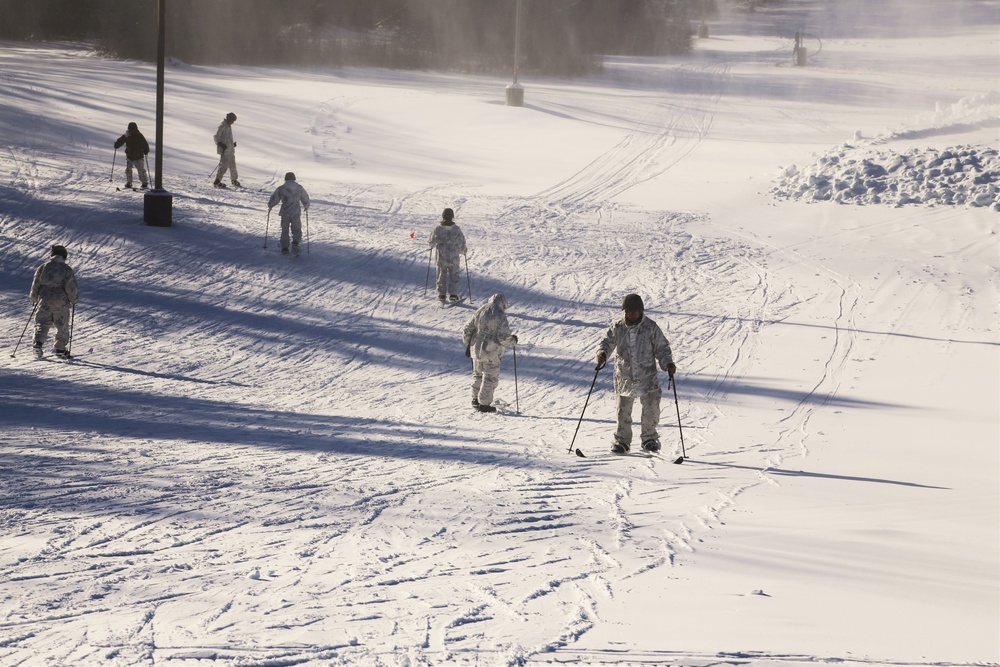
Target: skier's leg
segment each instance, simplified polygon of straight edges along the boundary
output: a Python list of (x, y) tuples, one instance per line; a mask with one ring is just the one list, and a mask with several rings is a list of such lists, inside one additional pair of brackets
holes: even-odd
[(216, 175), (215, 182), (220, 183), (229, 167), (227, 155), (229, 151), (227, 150), (220, 154), (220, 159)]
[(297, 245), (301, 242), (302, 236), (301, 214), (295, 214), (290, 216), (290, 226), (292, 242)]
[(53, 323), (56, 329), (55, 340), (55, 350), (66, 350), (69, 342), (70, 334), (70, 310), (67, 308), (52, 311)]
[(662, 394), (662, 390), (658, 387), (657, 389), (644, 395), (640, 398), (641, 406), (641, 442), (644, 443), (653, 440), (658, 440), (657, 427), (660, 416), (660, 405)]
[(446, 288), (447, 268), (447, 263), (443, 262), (439, 256), (436, 269), (436, 287), (439, 299), (444, 300), (447, 296)]
[(131, 187), (132, 185), (133, 165), (133, 161), (130, 159), (126, 159), (125, 163), (126, 163), (125, 171), (126, 181), (126, 187)]
[(478, 399), (483, 380), (483, 373), (478, 357), (473, 357), (473, 372), (472, 395), (472, 399), (478, 403)]
[(33, 344), (36, 346), (43, 346), (47, 340), (49, 329), (53, 322), (52, 314), (46, 305), (40, 303), (36, 311)]
[(136, 167), (140, 182), (143, 186), (148, 185), (149, 181), (148, 174), (145, 168), (143, 159), (141, 159), (136, 161)]
[[(478, 397), (479, 403), (484, 406), (493, 404), (494, 394), (499, 382), (500, 362), (500, 356), (488, 355), (480, 358), (480, 367), (482, 374), (482, 382), (479, 390)], [(502, 355), (502, 347), (500, 351)]]
[(286, 252), (289, 248), (289, 243), (290, 237), (289, 233), (290, 223), (290, 217), (287, 215), (280, 215), (281, 224), (280, 241), (281, 249)]
[(615, 442), (621, 444), (630, 445), (632, 440), (632, 411), (634, 403), (634, 397), (620, 395), (616, 395), (617, 413), (617, 427), (614, 438)]
[(233, 148), (226, 152), (229, 154), (229, 165), (231, 181), (234, 184), (238, 184), (238, 174), (236, 162), (235, 157), (235, 149)]

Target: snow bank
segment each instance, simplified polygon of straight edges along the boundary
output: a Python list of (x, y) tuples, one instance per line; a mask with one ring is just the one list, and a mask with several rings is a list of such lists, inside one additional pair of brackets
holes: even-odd
[(1000, 155), (995, 148), (967, 145), (938, 150), (931, 148), (902, 151), (844, 145), (824, 155), (808, 167), (801, 169), (793, 165), (782, 169), (771, 192), (776, 198), (827, 201), (862, 205), (884, 204), (898, 207), (909, 204), (987, 207), (1000, 212)]

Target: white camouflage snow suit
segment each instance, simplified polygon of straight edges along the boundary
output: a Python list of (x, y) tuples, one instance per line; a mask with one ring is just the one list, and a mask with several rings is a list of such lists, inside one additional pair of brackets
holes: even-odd
[(472, 399), (480, 405), (487, 406), (492, 405), (494, 392), (498, 384), (501, 360), (506, 347), (517, 343), (517, 337), (512, 335), (505, 312), (508, 306), (506, 298), (501, 294), (494, 294), (484, 306), (480, 307), (464, 327), (463, 334), (463, 342), (469, 347), (473, 366)]
[(641, 424), (641, 443), (658, 439), (656, 428), (659, 421), (662, 391), (657, 372), (657, 363), (664, 372), (673, 361), (670, 345), (659, 326), (643, 314), (641, 320), (634, 325), (629, 325), (623, 317), (611, 325), (599, 345), (597, 353), (609, 358), (612, 351), (617, 352), (614, 368), (614, 385), (617, 401), (617, 428), (614, 442), (630, 446), (632, 438), (632, 410), (635, 398), (639, 398), (642, 407)]
[(282, 250), (289, 250), (290, 230), (294, 253), (298, 251), (298, 246), (302, 238), (301, 211), (308, 210), (310, 203), (308, 192), (293, 179), (288, 179), (273, 192), (267, 205), (270, 210), (280, 202), (281, 235), (280, 240)]
[(439, 300), (444, 300), (449, 295), (458, 295), (461, 290), (460, 283), (460, 256), (466, 254), (467, 250), (465, 237), (458, 225), (450, 220), (442, 220), (433, 230), (429, 240), (429, 245), (437, 251), (437, 259), (436, 286)]
[(231, 180), (234, 185), (238, 183), (238, 173), (235, 158), (235, 143), (232, 128), (230, 123), (223, 119), (214, 135), (214, 139), (217, 147), (217, 152), (220, 156), (220, 160), (215, 180), (217, 184), (222, 181), (223, 177), (227, 170), (229, 171)]
[(56, 327), (55, 350), (66, 350), (70, 337), (70, 308), (78, 299), (78, 288), (74, 272), (61, 256), (55, 255), (39, 267), (35, 272), (29, 295), (32, 302), (37, 306), (33, 341), (36, 347), (44, 346), (51, 325)]

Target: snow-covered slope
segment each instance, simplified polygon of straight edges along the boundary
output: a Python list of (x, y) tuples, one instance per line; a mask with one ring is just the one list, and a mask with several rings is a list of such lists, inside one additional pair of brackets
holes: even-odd
[[(782, 198), (795, 171), (856, 148), (898, 155), (968, 146), (996, 155), (998, 118), (983, 100), (997, 99), (998, 2), (970, 2), (929, 30), (902, 23), (881, 37), (851, 1), (728, 14), (682, 59), (609, 59), (605, 74), (581, 81), (526, 81), (526, 107), (503, 107), (504, 80), (446, 74), (172, 66), (168, 71), (164, 185), (174, 196), (173, 227), (144, 226), (141, 193), (121, 191), (122, 165), (111, 144), (131, 120), (153, 138), (153, 68), (101, 59), (74, 45), (0, 43), (0, 327), (12, 351), (29, 314), (29, 278), (53, 242), (66, 244), (83, 293), (74, 319), (73, 362), (33, 361), (25, 347), (0, 357), (0, 663), (14, 665), (224, 664), (241, 665), (799, 664), (962, 665), (1000, 663), (998, 214), (987, 206), (814, 203)], [(609, 369), (594, 376), (595, 345), (628, 291), (638, 291), (670, 339), (679, 367), (676, 402), (664, 379), (660, 458), (608, 456), (615, 419)], [(519, 346), (504, 359), (497, 416), (473, 413), (460, 327), (495, 291), (506, 294)], [(469, 242), (469, 300), (441, 309), (428, 286), (427, 237), (444, 206), (453, 207)], [(306, 255), (281, 257), (266, 199), (289, 169), (311, 193)], [(211, 189), (214, 127), (233, 110), (242, 191)], [(790, 36), (796, 29), (825, 37), (805, 68), (791, 67)], [(676, 466), (682, 427), (688, 461)]]

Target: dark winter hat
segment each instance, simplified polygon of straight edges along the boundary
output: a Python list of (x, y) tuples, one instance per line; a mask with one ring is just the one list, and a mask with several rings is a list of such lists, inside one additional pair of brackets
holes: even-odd
[(286, 181), (290, 180), (295, 181), (296, 179), (296, 175), (292, 172), (287, 172), (284, 177)]
[(53, 245), (51, 249), (51, 256), (61, 256), (64, 260), (69, 256), (65, 247), (61, 245)]
[(130, 131), (136, 131), (137, 133), (138, 129), (137, 124), (134, 122), (130, 122), (126, 128)]
[(636, 294), (632, 293), (625, 296), (621, 308), (624, 311), (644, 311), (644, 305), (640, 296)]
[(452, 208), (445, 208), (442, 214), (442, 218), (447, 221), (453, 220), (455, 216), (454, 212)]
[(229, 123), (234, 122), (237, 120), (237, 115), (231, 112), (226, 114), (225, 120), (231, 122)]

